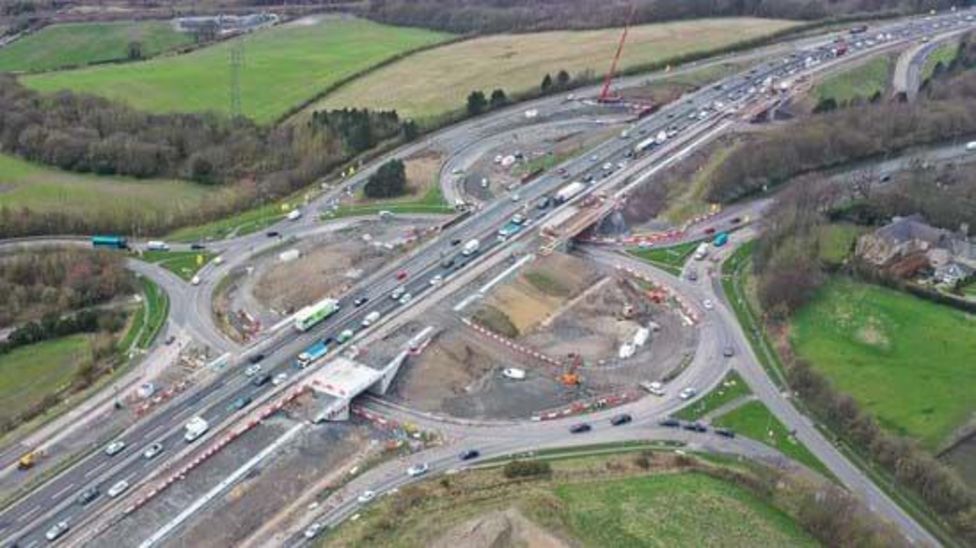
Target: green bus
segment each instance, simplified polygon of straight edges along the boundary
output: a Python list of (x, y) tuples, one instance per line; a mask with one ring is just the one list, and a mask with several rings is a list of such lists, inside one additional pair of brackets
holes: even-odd
[(303, 308), (296, 313), (294, 318), (295, 322), (295, 328), (299, 331), (304, 332), (336, 312), (339, 308), (338, 302), (330, 298), (326, 298), (314, 304)]

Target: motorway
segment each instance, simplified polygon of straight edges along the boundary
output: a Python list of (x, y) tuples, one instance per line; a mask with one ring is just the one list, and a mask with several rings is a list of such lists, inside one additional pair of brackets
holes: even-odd
[[(505, 250), (528, 232), (504, 242), (494, 237), (498, 227), (520, 211), (529, 215), (531, 224), (540, 224), (569, 204), (541, 209), (534, 207), (541, 197), (551, 195), (568, 181), (557, 175), (544, 175), (518, 191), (519, 199), (506, 195), (480, 208), (404, 258), (369, 276), (341, 299), (343, 309), (307, 333), (297, 334), (288, 327), (244, 350), (224, 342), (218, 347), (243, 353), (210, 382), (178, 398), (121, 434), (128, 447), (112, 458), (97, 449), (0, 513), (0, 531), (6, 544), (15, 539), (24, 547), (42, 542), (45, 531), (59, 521), (69, 521), (74, 533), (112, 503), (103, 493), (120, 479), (131, 483), (130, 493), (151, 474), (160, 474), (165, 464), (205, 443), (205, 439), (189, 447), (182, 440), (182, 426), (190, 416), (201, 415), (211, 423), (211, 436), (244, 414), (230, 406), (241, 395), (266, 400), (296, 384), (316, 367), (298, 373), (292, 366), (294, 356), (314, 341), (336, 336), (345, 329), (357, 331), (364, 316), (374, 311), (391, 318), (433, 292), (429, 281), (436, 275), (449, 279), (474, 261), (501, 261)], [(672, 151), (668, 145), (642, 157), (630, 158), (636, 141), (669, 129), (676, 133), (675, 142), (708, 132), (720, 121), (734, 115), (730, 107), (751, 105), (768, 99), (753, 89), (769, 76), (789, 80), (833, 62), (829, 47), (829, 40), (823, 38), (809, 51), (768, 60), (746, 73), (730, 77), (697, 92), (634, 124), (635, 139), (613, 138), (562, 165), (574, 180), (593, 174), (594, 182), (586, 189), (586, 195), (629, 182), (637, 174), (664, 161)], [(737, 367), (747, 376), (747, 381), (780, 419), (798, 431), (798, 436), (834, 471), (836, 466), (842, 482), (899, 525), (912, 538), (936, 545), (932, 538), (839, 455), (831, 455), (832, 446), (781, 396), (761, 383), (770, 384), (752, 354), (738, 354), (750, 358)], [(692, 365), (679, 378), (681, 383), (695, 384), (703, 394), (718, 382), (729, 366), (716, 353), (726, 340), (735, 339), (740, 350), (749, 349), (734, 319), (723, 307), (701, 327), (708, 334)], [(212, 291), (221, 274), (255, 252), (279, 244), (259, 233), (212, 245), (225, 256), (225, 264), (205, 269), (200, 291)], [(430, 139), (450, 139), (453, 132), (462, 132), (468, 137), (494, 133), (520, 124), (525, 104), (434, 135)], [(565, 424), (556, 422), (538, 426), (530, 423), (506, 426), (502, 446), (525, 444), (527, 440), (566, 440)], [(235, 367), (257, 351), (266, 354), (265, 373), (289, 372), (289, 380), (281, 386), (254, 387)], [(686, 401), (644, 399), (634, 404), (638, 416), (649, 424)], [(895, 35), (891, 42), (908, 41), (933, 32), (927, 25), (897, 23), (871, 30)], [(450, 268), (441, 265), (443, 257), (458, 255), (458, 246), (448, 243), (478, 238), (483, 245), (474, 259), (457, 257)], [(311, 214), (296, 222), (279, 224), (284, 239), (321, 229)], [(210, 300), (184, 296), (192, 308), (177, 312), (187, 318), (210, 318)], [(414, 296), (413, 302), (402, 306), (388, 296), (400, 283), (392, 274), (401, 271), (409, 274), (404, 288)], [(100, 486), (103, 495), (85, 506), (74, 503), (77, 494), (91, 486)], [(142, 448), (156, 441), (166, 447), (161, 455), (152, 460), (141, 457)], [(192, 330), (200, 329), (204, 338), (221, 337), (204, 326), (190, 324)], [(396, 152), (404, 156), (426, 145), (418, 142)], [(363, 169), (349, 184), (361, 184), (370, 171)], [(579, 102), (563, 102), (561, 109), (579, 108)], [(366, 304), (357, 308), (352, 302), (366, 296)], [(612, 175), (601, 168), (606, 162), (614, 166)], [(338, 190), (328, 193), (321, 201), (334, 199)], [(490, 433), (478, 430), (477, 435), (492, 439)]]

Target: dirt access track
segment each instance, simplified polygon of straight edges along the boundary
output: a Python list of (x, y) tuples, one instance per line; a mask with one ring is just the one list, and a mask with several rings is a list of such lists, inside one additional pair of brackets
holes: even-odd
[[(472, 322), (508, 340), (514, 347), (458, 320), (443, 330), (419, 357), (411, 358), (395, 384), (391, 396), (421, 410), (469, 418), (523, 418), (571, 404), (579, 400), (637, 390), (640, 382), (668, 378), (692, 358), (698, 340), (698, 330), (685, 325), (666, 298), (654, 303), (646, 289), (612, 271), (605, 272), (580, 258), (558, 254), (532, 262), (519, 274), (490, 293), (473, 312)], [(650, 337), (628, 358), (619, 358), (620, 345), (631, 341), (642, 327)], [(564, 383), (563, 376), (575, 362), (583, 382), (577, 386)], [(501, 371), (513, 367), (526, 371), (524, 380), (508, 379)], [(520, 349), (539, 352), (548, 358), (540, 359)]]

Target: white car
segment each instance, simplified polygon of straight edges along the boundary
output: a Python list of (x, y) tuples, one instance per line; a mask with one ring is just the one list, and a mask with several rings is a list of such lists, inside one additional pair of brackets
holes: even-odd
[(50, 542), (52, 542), (57, 539), (65, 533), (69, 528), (69, 523), (66, 521), (60, 521), (48, 530), (45, 535), (46, 539)]
[(425, 474), (429, 471), (429, 466), (426, 462), (409, 467), (407, 471), (407, 475), (411, 477), (417, 477), (421, 476)]
[(123, 450), (126, 446), (124, 441), (119, 440), (111, 443), (105, 448), (105, 454), (109, 456), (113, 456), (117, 454)]
[(156, 442), (151, 445), (144, 450), (143, 455), (144, 459), (152, 459), (158, 455), (163, 449), (162, 443)]
[(697, 394), (697, 390), (692, 387), (688, 387), (680, 391), (679, 398), (683, 400), (689, 400)]
[(662, 383), (658, 381), (647, 383), (642, 385), (648, 392), (656, 396), (662, 397), (666, 394)]
[(399, 299), (399, 303), (402, 304), (406, 304), (412, 300), (412, 295), (409, 293), (404, 293)]
[(281, 372), (283, 373), (276, 374), (271, 383), (275, 386), (281, 385), (288, 377), (287, 373)]
[(323, 523), (315, 522), (305, 529), (304, 533), (304, 537), (308, 539), (314, 538), (324, 527)]
[(108, 491), (107, 494), (108, 497), (112, 498), (116, 497), (125, 491), (129, 488), (129, 483), (125, 480), (121, 480), (113, 485)]
[(245, 369), (245, 376), (252, 377), (258, 373), (262, 370), (261, 364), (254, 364)]
[(513, 202), (517, 202), (521, 200), (520, 195), (517, 193), (511, 195), (511, 201)]
[(714, 303), (709, 299), (705, 299), (702, 303), (703, 306), (706, 310), (710, 310), (714, 308)]
[(435, 276), (429, 280), (429, 285), (434, 287), (438, 286), (442, 284), (444, 279), (442, 275), (437, 275)]
[(502, 372), (503, 376), (509, 379), (516, 380), (524, 380), (526, 376), (526, 372), (524, 370), (517, 368), (505, 368)]
[(363, 503), (367, 503), (373, 500), (376, 496), (375, 492), (370, 490), (366, 490), (357, 498), (358, 502)]

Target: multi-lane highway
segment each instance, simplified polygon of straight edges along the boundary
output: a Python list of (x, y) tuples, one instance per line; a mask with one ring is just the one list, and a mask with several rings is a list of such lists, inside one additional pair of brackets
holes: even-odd
[[(341, 310), (305, 334), (285, 328), (245, 350), (209, 382), (177, 399), (120, 435), (127, 448), (112, 457), (97, 449), (0, 513), (0, 535), (6, 543), (16, 540), (23, 546), (43, 542), (44, 533), (57, 522), (67, 522), (76, 530), (110, 504), (105, 491), (122, 480), (131, 484), (130, 490), (188, 447), (182, 439), (184, 422), (193, 415), (206, 417), (214, 434), (243, 413), (231, 404), (242, 397), (267, 398), (297, 382), (303, 373), (293, 367), (294, 356), (315, 341), (335, 338), (344, 330), (358, 331), (363, 318), (372, 311), (388, 318), (424, 299), (434, 289), (430, 280), (440, 276), (446, 283), (476, 261), (500, 260), (519, 238), (497, 239), (497, 229), (519, 212), (530, 220), (520, 235), (534, 237), (533, 228), (544, 223), (566, 204), (538, 207), (541, 198), (548, 197), (569, 181), (591, 179), (586, 194), (622, 186), (642, 171), (665, 161), (678, 148), (677, 141), (692, 139), (715, 127), (716, 123), (761, 102), (770, 101), (773, 91), (762, 93), (771, 77), (776, 83), (789, 82), (825, 67), (882, 47), (892, 47), (938, 31), (930, 26), (951, 19), (952, 27), (966, 23), (959, 13), (919, 23), (897, 22), (870, 31), (879, 38), (860, 42), (847, 57), (834, 59), (830, 37), (812, 41), (806, 49), (769, 59), (741, 74), (733, 75), (686, 97), (633, 124), (630, 139), (614, 137), (561, 166), (569, 176), (544, 175), (516, 192), (484, 205), (407, 256), (366, 278), (341, 299)], [(751, 361), (741, 366), (749, 382), (780, 419), (797, 429), (802, 440), (822, 458), (852, 490), (867, 497), (881, 512), (897, 521), (912, 538), (930, 541), (930, 537), (834, 450), (785, 399), (764, 389), (762, 371), (750, 354)], [(717, 348), (736, 338), (741, 349), (747, 347), (741, 333), (729, 330), (735, 321), (725, 310), (719, 321), (707, 320), (703, 326), (703, 344), (695, 359), (698, 364), (688, 368), (678, 381), (696, 384), (702, 394), (717, 382), (729, 365), (719, 357)], [(222, 274), (254, 253), (278, 243), (260, 233), (212, 245), (225, 256), (225, 264), (204, 272), (204, 282), (197, 291), (212, 291)], [(430, 139), (450, 139), (453, 132), (463, 133), (468, 142), (523, 125), (522, 105), (436, 134)], [(566, 438), (564, 423), (541, 425), (523, 424), (505, 427), (507, 441), (498, 450), (513, 448), (531, 439), (559, 441)], [(236, 367), (258, 352), (268, 356), (261, 364), (270, 375), (286, 372), (290, 378), (279, 386), (255, 386)], [(671, 398), (663, 400), (643, 400), (634, 407), (648, 424), (684, 403)], [(298, 236), (317, 229), (313, 214), (274, 229), (285, 237)], [(192, 308), (178, 312), (185, 317), (210, 318), (210, 300), (188, 296)], [(635, 144), (663, 132), (671, 134), (668, 143), (634, 155)], [(579, 101), (542, 101), (552, 109), (545, 116), (583, 107)], [(474, 257), (459, 257), (460, 245), (475, 238), (482, 243)], [(102, 494), (84, 505), (75, 501), (79, 493), (96, 485)], [(411, 303), (403, 304), (389, 296), (400, 285), (414, 297)], [(152, 459), (142, 457), (143, 448), (159, 442), (165, 449)], [(206, 338), (220, 336), (209, 326), (187, 324)], [(403, 156), (426, 145), (420, 142), (395, 152)], [(347, 184), (360, 185), (370, 171), (365, 169)], [(321, 198), (318, 207), (335, 197), (338, 190)], [(223, 341), (220, 348), (242, 350)], [(357, 308), (353, 302), (363, 298), (367, 301)], [(406, 280), (396, 279), (399, 272), (406, 273)], [(490, 439), (488, 431), (476, 433)]]

